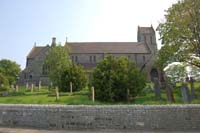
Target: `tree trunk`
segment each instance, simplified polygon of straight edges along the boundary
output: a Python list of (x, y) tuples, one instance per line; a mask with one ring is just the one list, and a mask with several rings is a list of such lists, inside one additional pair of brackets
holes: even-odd
[(163, 78), (164, 82), (163, 80), (166, 91), (167, 96), (167, 100), (171, 102), (175, 102), (175, 99), (173, 94), (172, 87), (169, 83), (166, 76), (165, 76), (164, 72), (162, 72), (163, 76), (164, 80)]

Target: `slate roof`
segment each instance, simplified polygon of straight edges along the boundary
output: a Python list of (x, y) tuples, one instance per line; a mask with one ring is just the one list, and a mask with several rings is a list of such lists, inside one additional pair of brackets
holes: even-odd
[[(75, 54), (98, 54), (105, 53), (116, 54), (133, 53), (142, 53), (146, 54), (150, 53), (150, 52), (147, 45), (142, 42), (69, 42), (64, 45), (67, 46), (68, 46), (70, 50), (70, 53)], [(33, 58), (40, 54), (46, 47), (47, 46), (34, 46), (28, 55), (27, 58)]]
[(74, 53), (74, 54), (78, 53), (82, 54), (80, 53), (98, 53), (96, 54), (104, 53), (108, 53), (113, 54), (117, 53), (121, 54), (126, 53), (150, 53), (150, 52), (146, 45), (142, 42), (69, 42), (64, 45), (67, 46), (68, 46), (70, 51), (70, 53)]
[(40, 52), (41, 52), (48, 46), (34, 46), (29, 53), (27, 57), (28, 58), (33, 58), (40, 54)]

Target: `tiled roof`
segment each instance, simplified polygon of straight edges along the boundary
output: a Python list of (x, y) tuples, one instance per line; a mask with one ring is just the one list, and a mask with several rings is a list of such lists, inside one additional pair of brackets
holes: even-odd
[(69, 42), (64, 46), (68, 46), (70, 51), (70, 53), (112, 53), (110, 54), (119, 53), (147, 53), (151, 52), (147, 49), (146, 44), (145, 44), (141, 42)]
[(33, 47), (29, 54), (28, 54), (27, 58), (33, 58), (39, 54), (45, 47), (44, 46), (42, 47), (37, 47), (39, 46), (35, 47), (37, 46)]

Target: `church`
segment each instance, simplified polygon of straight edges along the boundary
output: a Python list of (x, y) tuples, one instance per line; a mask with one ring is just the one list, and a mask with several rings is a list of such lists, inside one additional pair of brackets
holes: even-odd
[[(157, 47), (155, 30), (152, 26), (148, 27), (142, 27), (138, 26), (137, 35), (137, 42), (70, 42), (66, 41), (64, 47), (68, 47), (70, 50), (69, 56), (70, 55), (72, 61), (83, 66), (87, 71), (89, 71), (96, 66), (99, 61), (103, 60), (106, 55), (112, 55), (117, 57), (121, 56), (125, 56), (136, 63), (140, 70), (144, 70), (148, 73), (147, 75), (149, 80), (153, 79), (153, 78), (158, 76), (158, 73), (154, 65), (155, 56), (157, 52)], [(56, 38), (53, 36), (51, 45), (41, 46), (34, 46), (31, 50), (27, 56), (26, 61), (26, 65), (25, 69), (21, 72), (20, 77), (18, 83), (20, 85), (33, 84), (38, 86), (39, 82), (43, 85), (49, 85), (50, 83), (48, 76), (48, 67), (44, 65), (44, 61), (48, 53), (48, 51), (52, 46), (56, 45)]]

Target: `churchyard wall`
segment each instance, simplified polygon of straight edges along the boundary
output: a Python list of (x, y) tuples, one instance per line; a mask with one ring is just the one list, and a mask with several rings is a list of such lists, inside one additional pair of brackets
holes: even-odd
[(78, 106), (58, 105), (0, 105), (0, 127), (21, 127), (51, 129), (110, 129), (143, 130), (200, 130), (200, 105), (125, 105), (103, 106), (86, 106), (82, 105)]

